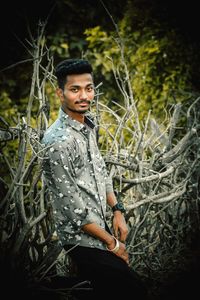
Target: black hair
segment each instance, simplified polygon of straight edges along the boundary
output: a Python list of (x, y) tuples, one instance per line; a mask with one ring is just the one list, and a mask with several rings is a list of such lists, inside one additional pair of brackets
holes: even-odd
[(58, 85), (61, 89), (63, 89), (67, 79), (66, 80), (67, 75), (76, 74), (92, 73), (93, 72), (91, 64), (86, 60), (82, 59), (67, 59), (63, 61), (62, 61), (56, 66), (55, 71), (55, 76), (57, 77)]

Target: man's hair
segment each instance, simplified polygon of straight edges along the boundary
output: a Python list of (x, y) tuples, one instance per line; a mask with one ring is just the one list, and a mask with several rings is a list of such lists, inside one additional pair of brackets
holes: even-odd
[(86, 60), (82, 59), (67, 59), (63, 61), (62, 61), (56, 66), (55, 71), (55, 76), (57, 77), (58, 85), (61, 89), (63, 89), (67, 79), (67, 75), (78, 74), (91, 73), (93, 72), (91, 64)]

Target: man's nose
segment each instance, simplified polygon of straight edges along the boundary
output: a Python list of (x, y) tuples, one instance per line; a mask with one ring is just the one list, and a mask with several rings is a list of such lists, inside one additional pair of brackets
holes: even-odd
[(87, 94), (85, 90), (81, 90), (80, 95), (80, 99), (87, 99)]

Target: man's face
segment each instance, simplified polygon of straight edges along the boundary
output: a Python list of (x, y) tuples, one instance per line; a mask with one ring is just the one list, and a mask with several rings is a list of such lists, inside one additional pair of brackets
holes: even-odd
[(62, 106), (65, 111), (69, 111), (82, 114), (88, 111), (91, 102), (94, 98), (94, 85), (92, 76), (89, 72), (84, 74), (68, 75), (67, 77), (67, 81), (64, 87), (64, 91), (63, 92), (60, 88), (59, 95), (61, 100)]

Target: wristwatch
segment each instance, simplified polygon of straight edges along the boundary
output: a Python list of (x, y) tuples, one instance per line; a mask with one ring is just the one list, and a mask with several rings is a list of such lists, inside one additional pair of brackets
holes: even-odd
[(125, 209), (122, 202), (119, 202), (112, 207), (112, 211), (114, 212), (118, 210), (122, 212), (123, 213), (125, 213)]

